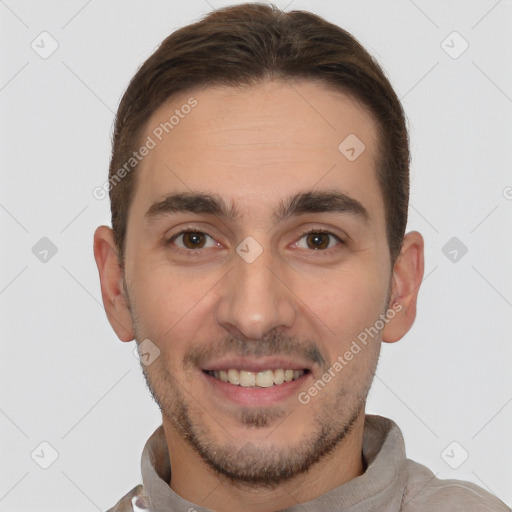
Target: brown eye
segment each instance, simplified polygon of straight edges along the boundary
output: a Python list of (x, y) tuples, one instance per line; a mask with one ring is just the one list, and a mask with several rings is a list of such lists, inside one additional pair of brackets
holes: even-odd
[(326, 249), (329, 245), (330, 240), (329, 239), (329, 235), (325, 233), (311, 233), (307, 235), (306, 242), (309, 248), (314, 249)]
[(206, 233), (194, 231), (183, 231), (174, 236), (171, 240), (171, 242), (176, 244), (179, 247), (183, 249), (194, 250), (212, 247), (216, 246), (215, 245), (215, 241), (208, 235)]
[(329, 249), (338, 244), (342, 243), (342, 240), (337, 236), (331, 233), (318, 231), (313, 231), (303, 235), (297, 244), (298, 247), (303, 249), (318, 250), (324, 250)]
[(188, 232), (183, 234), (183, 240), (184, 246), (190, 249), (201, 248), (205, 245), (205, 236), (203, 233), (195, 232)]

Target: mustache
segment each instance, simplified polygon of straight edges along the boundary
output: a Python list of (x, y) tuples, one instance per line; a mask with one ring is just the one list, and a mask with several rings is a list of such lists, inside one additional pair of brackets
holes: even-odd
[(316, 344), (311, 340), (300, 341), (293, 337), (286, 336), (281, 333), (274, 332), (258, 340), (237, 337), (228, 335), (220, 341), (204, 346), (199, 346), (191, 347), (186, 353), (184, 357), (184, 367), (201, 367), (213, 359), (228, 355), (233, 356), (245, 357), (284, 356), (294, 355), (323, 368), (327, 366), (326, 359)]

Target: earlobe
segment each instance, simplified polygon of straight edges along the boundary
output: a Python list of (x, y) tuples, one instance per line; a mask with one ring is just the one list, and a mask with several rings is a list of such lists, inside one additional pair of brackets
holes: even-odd
[(405, 234), (402, 249), (393, 269), (391, 300), (392, 307), (389, 311), (389, 320), (382, 332), (382, 341), (392, 343), (401, 339), (411, 328), (415, 320), (417, 299), (424, 271), (424, 243), (422, 235), (415, 231)]
[(117, 249), (113, 237), (113, 232), (108, 226), (101, 226), (96, 229), (94, 236), (94, 255), (99, 273), (101, 288), (103, 302), (108, 319), (112, 327), (121, 341), (130, 341), (134, 339), (132, 323), (128, 303), (125, 297), (122, 284), (123, 280), (123, 271), (120, 266), (117, 255)]

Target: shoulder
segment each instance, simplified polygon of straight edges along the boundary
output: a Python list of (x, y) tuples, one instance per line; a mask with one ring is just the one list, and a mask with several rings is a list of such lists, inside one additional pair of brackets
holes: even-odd
[(137, 485), (117, 502), (113, 507), (107, 510), (107, 512), (132, 512), (145, 511), (149, 512), (149, 503), (143, 487), (142, 485)]
[(407, 483), (402, 501), (401, 509), (405, 512), (415, 512), (435, 510), (439, 512), (511, 512), (510, 508), (493, 495), (480, 487), (470, 482), (451, 479), (445, 480), (438, 479), (428, 468), (414, 461), (406, 460), (407, 474)]

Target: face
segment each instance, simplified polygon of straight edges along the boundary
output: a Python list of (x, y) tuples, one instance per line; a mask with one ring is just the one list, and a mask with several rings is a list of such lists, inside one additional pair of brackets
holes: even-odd
[[(339, 445), (364, 413), (364, 405), (379, 354), (383, 316), (390, 305), (391, 267), (385, 229), (384, 204), (376, 178), (377, 136), (373, 118), (351, 98), (312, 82), (269, 82), (248, 88), (215, 87), (177, 96), (156, 111), (148, 122), (141, 140), (151, 137), (157, 144), (137, 167), (137, 183), (127, 223), (124, 286), (137, 342), (148, 339), (161, 351), (158, 357), (143, 369), (150, 388), (163, 413), (165, 432), (174, 444), (186, 445), (215, 471), (240, 482), (269, 486), (301, 473)], [(181, 109), (182, 117), (167, 134), (156, 129), (193, 97), (197, 103), (192, 109)], [(363, 331), (376, 326), (379, 332), (354, 346)], [(353, 133), (349, 147), (339, 145)]]

